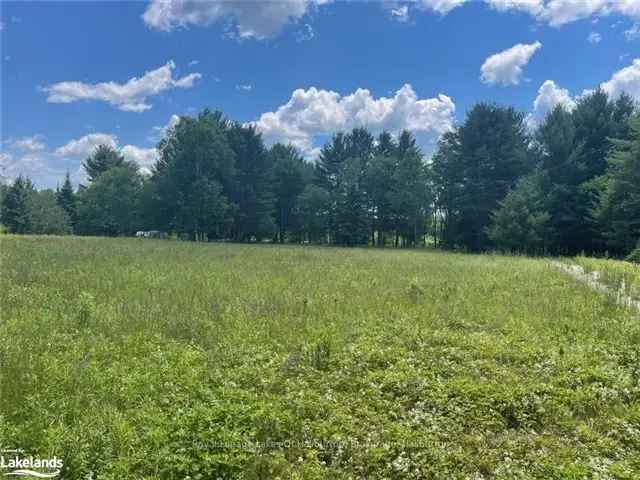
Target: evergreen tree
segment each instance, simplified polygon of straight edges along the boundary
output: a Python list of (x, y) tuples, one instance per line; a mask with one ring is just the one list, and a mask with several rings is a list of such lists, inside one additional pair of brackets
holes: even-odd
[(195, 181), (189, 193), (185, 198), (185, 203), (175, 227), (180, 231), (191, 232), (195, 241), (201, 241), (210, 238), (219, 238), (227, 232), (232, 222), (233, 208), (224, 194), (221, 184), (216, 181), (203, 177)]
[(593, 215), (597, 202), (598, 180), (605, 172), (607, 155), (612, 146), (611, 139), (617, 135), (622, 139), (628, 139), (629, 133), (628, 120), (634, 109), (633, 101), (628, 95), (621, 95), (615, 102), (610, 100), (607, 94), (601, 88), (580, 98), (571, 114), (564, 112), (558, 107), (547, 118), (541, 128), (539, 135), (544, 150), (550, 152), (545, 159), (544, 164), (554, 185), (551, 212), (553, 229), (557, 232), (556, 243), (551, 249), (558, 253), (575, 254), (581, 252), (593, 252), (600, 249), (605, 245), (596, 220)]
[(335, 243), (350, 246), (367, 244), (370, 232), (366, 195), (362, 181), (362, 166), (363, 160), (357, 157), (352, 157), (346, 161), (337, 186), (334, 192), (335, 212), (333, 222), (333, 234)]
[(27, 178), (19, 176), (7, 190), (2, 202), (1, 219), (4, 226), (8, 229), (10, 233), (25, 234), (30, 232), (30, 214), (29, 210), (30, 204), (30, 197), (35, 194), (35, 189), (31, 181)]
[(419, 240), (425, 233), (426, 219), (431, 196), (428, 190), (427, 172), (422, 160), (422, 155), (416, 144), (415, 139), (406, 129), (399, 137), (397, 151), (397, 165), (392, 177), (392, 188), (390, 192), (390, 202), (395, 222), (397, 233), (401, 235), (407, 245), (414, 246), (418, 244)]
[(630, 132), (631, 140), (615, 140), (613, 150), (608, 158), (608, 170), (601, 183), (602, 189), (599, 195), (599, 202), (595, 210), (595, 214), (603, 231), (607, 247), (615, 252), (624, 254), (630, 252), (640, 240), (640, 116), (636, 116), (630, 122)]
[(469, 113), (465, 122), (456, 132), (446, 137), (446, 141), (440, 145), (446, 149), (437, 153), (434, 167), (437, 174), (443, 181), (438, 190), (439, 204), (446, 202), (446, 228), (441, 230), (445, 244), (464, 248), (474, 251), (490, 248), (490, 241), (486, 233), (491, 213), (520, 177), (531, 170), (532, 163), (523, 115), (512, 108), (505, 108), (482, 103), (474, 106)]
[(329, 217), (331, 205), (329, 193), (323, 188), (309, 183), (297, 199), (297, 209), (300, 213), (302, 231), (306, 234), (308, 242), (315, 243), (325, 243), (327, 240), (327, 236), (329, 228)]
[(379, 149), (377, 155), (373, 157), (366, 172), (365, 180), (369, 206), (373, 217), (373, 227), (377, 234), (377, 242), (378, 246), (384, 246), (386, 233), (392, 231), (396, 225), (392, 207), (392, 196), (395, 189), (394, 182), (396, 179), (394, 175), (397, 165), (397, 156), (395, 156), (395, 147), (391, 143), (387, 147)]
[[(144, 187), (142, 200), (156, 215), (149, 215), (156, 223), (156, 228), (187, 233), (194, 239), (203, 238), (202, 234), (217, 232), (217, 237), (229, 237), (231, 230), (229, 219), (235, 212), (236, 206), (228, 199), (235, 186), (235, 155), (229, 144), (227, 132), (230, 127), (220, 112), (212, 112), (205, 110), (195, 118), (182, 117), (180, 121), (159, 144), (160, 158), (156, 164), (148, 187)], [(196, 203), (205, 198), (223, 205), (217, 193), (224, 195), (228, 206), (220, 211), (225, 215), (201, 217), (195, 222), (189, 217), (195, 212), (200, 211), (201, 207)], [(209, 225), (202, 224), (205, 219), (216, 223)], [(202, 187), (206, 188), (207, 192), (197, 192)], [(222, 186), (222, 191), (218, 192), (218, 186)], [(189, 230), (182, 230), (188, 226)]]
[(457, 235), (456, 229), (461, 227), (456, 220), (459, 213), (458, 206), (458, 199), (461, 198), (464, 186), (463, 179), (462, 156), (460, 152), (460, 138), (457, 130), (443, 134), (438, 143), (438, 147), (432, 159), (429, 175), (433, 185), (434, 205), (436, 211), (435, 220), (435, 230), (436, 238), (440, 245), (449, 248), (454, 248)]
[(65, 180), (62, 186), (56, 193), (56, 199), (58, 204), (66, 213), (73, 228), (76, 222), (77, 213), (76, 198), (73, 187), (70, 180), (70, 175), (67, 171), (65, 178)]
[(331, 193), (337, 186), (337, 182), (342, 170), (343, 166), (349, 155), (348, 148), (348, 138), (342, 131), (332, 136), (331, 140), (322, 147), (316, 165), (316, 184)]
[(140, 199), (143, 179), (135, 166), (125, 165), (117, 167), (113, 167), (102, 173), (87, 187), (79, 191), (78, 196), (77, 226), (78, 232), (83, 234), (112, 236), (133, 234), (140, 226), (141, 222)]
[(293, 146), (287, 146), (280, 144), (275, 144), (270, 150), (273, 167), (273, 191), (275, 198), (275, 208), (276, 212), (275, 219), (278, 230), (278, 240), (283, 244), (288, 234), (299, 228), (300, 219), (297, 209), (298, 198), (305, 188), (308, 180), (307, 165), (302, 157)]
[(548, 201), (549, 186), (546, 174), (540, 169), (519, 180), (516, 186), (499, 203), (497, 208), (492, 214), (492, 222), (487, 231), (489, 237), (498, 248), (511, 251), (520, 251), (530, 253), (545, 253), (551, 235), (549, 206)]
[(550, 227), (553, 232), (553, 241), (547, 245), (548, 249), (556, 253), (576, 253), (580, 251), (584, 236), (583, 222), (588, 213), (588, 205), (582, 200), (583, 192), (581, 185), (585, 177), (586, 168), (582, 159), (582, 147), (576, 139), (576, 130), (572, 114), (559, 104), (547, 116), (537, 131), (536, 138), (540, 149), (539, 153), (542, 167), (546, 173), (552, 186), (549, 193), (549, 201)]
[(114, 148), (108, 145), (98, 145), (92, 155), (85, 159), (82, 165), (86, 172), (88, 178), (90, 182), (94, 181), (103, 173), (112, 168), (124, 166), (128, 165), (131, 166), (131, 162), (127, 162), (121, 154)]
[(230, 148), (235, 153), (235, 174), (231, 197), (238, 207), (236, 211), (234, 222), (234, 238), (238, 241), (247, 241), (254, 238), (258, 240), (272, 235), (276, 229), (273, 217), (274, 205), (271, 182), (272, 166), (272, 158), (265, 149), (261, 136), (253, 126), (246, 127), (236, 122), (228, 130), (227, 134)]

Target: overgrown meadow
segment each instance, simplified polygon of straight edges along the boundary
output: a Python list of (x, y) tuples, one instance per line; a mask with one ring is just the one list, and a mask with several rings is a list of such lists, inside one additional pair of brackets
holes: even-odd
[(350, 249), (263, 245), (201, 244), (152, 240), (1, 236), (1, 269), (0, 306), (0, 444), (43, 456), (63, 458), (63, 479), (343, 479), (532, 479), (631, 479), (640, 478), (640, 322), (637, 315), (550, 267), (544, 259), (402, 250)]

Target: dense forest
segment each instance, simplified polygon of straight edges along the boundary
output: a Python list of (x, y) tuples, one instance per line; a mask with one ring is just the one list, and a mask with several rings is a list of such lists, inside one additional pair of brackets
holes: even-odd
[(88, 182), (74, 189), (68, 175), (63, 185), (56, 190), (37, 191), (28, 178), (18, 178), (10, 185), (2, 185), (1, 222), (9, 232), (23, 234), (133, 235), (137, 230), (159, 230), (196, 241), (226, 240), (410, 247), (428, 245), (471, 251), (503, 250), (540, 254), (576, 254), (581, 252), (622, 256), (632, 251), (640, 239), (640, 115), (630, 95), (611, 99), (601, 89), (581, 97), (572, 111), (557, 105), (534, 130), (524, 115), (513, 108), (484, 103), (474, 105), (461, 125), (441, 138), (434, 156), (426, 159), (410, 132), (372, 134), (363, 128), (336, 134), (322, 148), (317, 161), (307, 161), (294, 147), (280, 144), (266, 148), (260, 134), (251, 126), (228, 120), (220, 112), (204, 111), (196, 117), (182, 117), (158, 144), (159, 158), (150, 175), (144, 175), (114, 148), (100, 146), (83, 163)]

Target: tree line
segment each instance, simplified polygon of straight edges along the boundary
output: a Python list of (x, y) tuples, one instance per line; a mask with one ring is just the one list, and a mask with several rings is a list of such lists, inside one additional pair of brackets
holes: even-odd
[(183, 116), (158, 144), (159, 157), (150, 175), (143, 175), (136, 164), (126, 160), (118, 150), (101, 144), (82, 164), (88, 181), (75, 191), (68, 176), (59, 189), (37, 191), (29, 180), (21, 177), (1, 188), (1, 222), (11, 232), (118, 236), (132, 234), (138, 230), (163, 230), (194, 241), (223, 240), (413, 247), (433, 244), (440, 247), (470, 251), (503, 250), (540, 254), (608, 253), (620, 256), (632, 251), (640, 239), (640, 115), (631, 97), (625, 94), (613, 99), (600, 89), (581, 97), (572, 110), (557, 105), (536, 129), (529, 127), (526, 115), (512, 108), (484, 102), (473, 106), (460, 126), (442, 136), (433, 157), (426, 159), (409, 130), (395, 136), (386, 131), (374, 136), (363, 127), (336, 134), (322, 147), (317, 161), (309, 162), (291, 145), (276, 144), (268, 149), (254, 127), (229, 120), (221, 112), (205, 110), (195, 117)]

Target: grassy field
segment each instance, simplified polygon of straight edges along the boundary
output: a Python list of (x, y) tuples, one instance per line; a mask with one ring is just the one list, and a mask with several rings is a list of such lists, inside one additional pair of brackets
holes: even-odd
[(0, 444), (37, 454), (64, 458), (63, 479), (343, 479), (640, 479), (640, 321), (635, 314), (570, 279), (541, 260), (514, 257), (461, 255), (436, 252), (207, 244), (127, 239), (16, 237), (0, 236), (1, 273), (0, 298)]

